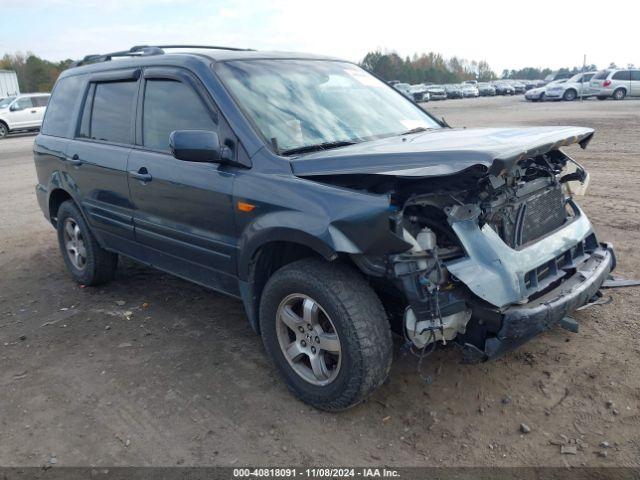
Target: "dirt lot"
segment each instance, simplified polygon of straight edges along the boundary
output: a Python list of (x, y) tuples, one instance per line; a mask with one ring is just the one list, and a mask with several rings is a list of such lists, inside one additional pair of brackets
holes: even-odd
[[(51, 226), (43, 219), (34, 195), (35, 174), (30, 151), (33, 135), (0, 140), (0, 465), (42, 465), (52, 460), (59, 465), (328, 465), (639, 465), (640, 461), (640, 288), (609, 292), (615, 303), (578, 312), (581, 330), (577, 335), (556, 328), (499, 360), (484, 365), (461, 365), (456, 351), (438, 351), (429, 358), (425, 369), (433, 381), (428, 385), (417, 376), (415, 359), (397, 354), (389, 382), (367, 402), (345, 413), (329, 414), (316, 411), (291, 398), (267, 360), (260, 341), (249, 329), (239, 302), (128, 261), (122, 261), (116, 282), (100, 288), (81, 288), (66, 274)], [(535, 125), (585, 125), (599, 130), (588, 150), (570, 150), (592, 173), (589, 194), (582, 202), (602, 238), (614, 242), (619, 260), (618, 274), (629, 277), (640, 275), (640, 105), (639, 101), (525, 104), (521, 97), (459, 100), (428, 104), (426, 108), (455, 126)], [(576, 446), (577, 454), (560, 454), (561, 443)], [(521, 422), (531, 427), (530, 434), (519, 433)]]

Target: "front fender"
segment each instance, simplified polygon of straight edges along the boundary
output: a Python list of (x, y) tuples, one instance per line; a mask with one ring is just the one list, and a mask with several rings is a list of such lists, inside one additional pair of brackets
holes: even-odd
[(256, 206), (250, 213), (236, 213), (236, 222), (240, 233), (238, 243), (238, 272), (241, 280), (247, 279), (251, 261), (260, 247), (270, 242), (279, 241), (296, 243), (309, 247), (328, 259), (335, 258), (337, 253), (359, 254), (363, 253), (376, 254), (393, 253), (408, 250), (411, 246), (392, 232), (389, 225), (389, 198), (385, 195), (376, 195), (335, 187), (304, 179), (288, 176), (253, 174), (237, 175), (234, 185), (234, 201), (243, 200)]

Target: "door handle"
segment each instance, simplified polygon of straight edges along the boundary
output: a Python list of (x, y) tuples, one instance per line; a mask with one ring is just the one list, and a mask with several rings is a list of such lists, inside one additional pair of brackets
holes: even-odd
[(83, 162), (80, 159), (78, 154), (74, 154), (72, 157), (67, 159), (69, 163), (70, 164), (74, 166), (78, 166), (82, 165)]
[(144, 166), (137, 171), (129, 171), (129, 174), (131, 177), (146, 183), (152, 181), (152, 175), (148, 173), (147, 169)]
[(31, 110), (32, 115), (33, 114), (37, 113), (37, 111), (35, 110)]

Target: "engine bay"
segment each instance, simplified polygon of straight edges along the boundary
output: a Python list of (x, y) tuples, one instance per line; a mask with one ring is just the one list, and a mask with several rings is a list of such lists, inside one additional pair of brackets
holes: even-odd
[(496, 310), (471, 293), (466, 285), (449, 272), (447, 264), (468, 255), (452, 226), (459, 221), (474, 221), (479, 228), (489, 226), (508, 247), (517, 250), (535, 242), (572, 221), (579, 213), (570, 199), (567, 182), (584, 181), (587, 173), (578, 164), (573, 172), (567, 173), (567, 164), (574, 161), (557, 149), (547, 153), (522, 159), (509, 170), (504, 169), (496, 175), (490, 174), (483, 168), (473, 168), (449, 177), (425, 178), (381, 178), (359, 177), (357, 185), (342, 177), (338, 177), (345, 187), (365, 189), (373, 193), (387, 193), (390, 197), (390, 226), (394, 232), (413, 247), (408, 251), (384, 257), (353, 256), (361, 269), (375, 277), (384, 276), (393, 280), (400, 295), (390, 294), (386, 286), (380, 286), (387, 305), (396, 303), (397, 307), (392, 314), (395, 318), (395, 329), (404, 335), (408, 349), (421, 352), (452, 340), (482, 349), (486, 338), (497, 335), (500, 328), (499, 315), (492, 315)]

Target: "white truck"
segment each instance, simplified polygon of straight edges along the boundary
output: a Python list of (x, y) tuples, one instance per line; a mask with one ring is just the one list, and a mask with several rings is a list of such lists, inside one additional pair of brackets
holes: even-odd
[(16, 74), (14, 71), (4, 70), (0, 70), (0, 99), (11, 96), (17, 96), (20, 92), (19, 86)]

